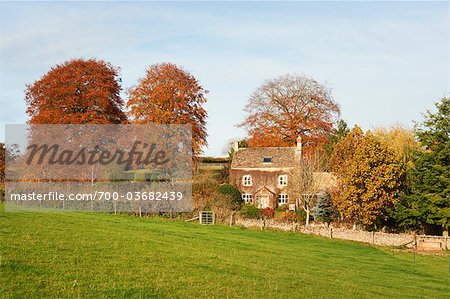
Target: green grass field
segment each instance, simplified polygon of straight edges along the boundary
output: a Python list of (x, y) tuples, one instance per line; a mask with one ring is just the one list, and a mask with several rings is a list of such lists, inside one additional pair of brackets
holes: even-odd
[(435, 256), (417, 255), (415, 261), (412, 253), (389, 250), (353, 243), (283, 232), (253, 230), (222, 226), (202, 226), (198, 224), (122, 215), (69, 213), (65, 214), (25, 213), (2, 213), (0, 217), (1, 255), (0, 298), (132, 297), (137, 298), (161, 297), (190, 298), (200, 297), (231, 298), (237, 297), (256, 298), (378, 298), (384, 297), (411, 298), (446, 298), (450, 292), (450, 282), (448, 256)]

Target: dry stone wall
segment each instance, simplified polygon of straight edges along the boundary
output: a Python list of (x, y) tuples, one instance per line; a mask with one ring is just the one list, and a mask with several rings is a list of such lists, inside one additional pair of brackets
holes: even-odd
[(235, 224), (239, 226), (248, 227), (253, 227), (277, 229), (287, 231), (299, 231), (305, 234), (318, 235), (326, 237), (360, 242), (377, 245), (388, 246), (400, 246), (413, 247), (415, 238), (414, 234), (398, 234), (379, 232), (370, 232), (359, 230), (355, 230), (344, 228), (335, 228), (320, 226), (309, 226), (307, 227), (285, 222), (279, 222), (271, 220), (240, 219), (236, 219)]

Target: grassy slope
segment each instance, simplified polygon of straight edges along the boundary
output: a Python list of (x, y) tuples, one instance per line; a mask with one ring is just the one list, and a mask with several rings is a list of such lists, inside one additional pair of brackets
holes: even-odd
[(94, 214), (63, 214), (8, 213), (0, 215), (0, 250), (1, 256), (0, 297), (165, 297), (271, 297), (320, 297), (324, 298), (389, 297), (443, 298), (450, 292), (447, 256), (417, 256), (414, 264), (412, 253), (398, 253), (359, 244), (281, 232), (264, 232), (219, 226), (207, 227), (192, 223), (172, 222), (155, 219), (143, 219), (122, 215)]

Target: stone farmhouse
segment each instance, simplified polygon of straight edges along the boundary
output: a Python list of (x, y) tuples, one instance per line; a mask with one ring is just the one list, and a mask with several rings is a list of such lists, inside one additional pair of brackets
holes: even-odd
[[(296, 147), (267, 147), (245, 148), (239, 148), (237, 141), (233, 145), (233, 153), (230, 171), (230, 183), (234, 185), (241, 191), (243, 200), (247, 203), (251, 203), (260, 208), (276, 208), (280, 206), (290, 204), (290, 209), (296, 209), (300, 206), (299, 199), (289, 199), (288, 187), (292, 180), (292, 170), (299, 165), (302, 155), (302, 141), (299, 136)], [(318, 181), (321, 191), (328, 191), (333, 185), (335, 180), (331, 173), (322, 172), (318, 172), (314, 174), (314, 180)]]

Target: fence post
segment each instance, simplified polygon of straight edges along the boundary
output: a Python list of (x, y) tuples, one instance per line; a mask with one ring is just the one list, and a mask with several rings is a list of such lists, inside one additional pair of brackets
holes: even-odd
[(417, 249), (417, 239), (416, 234), (414, 231), (413, 237), (414, 243), (413, 244), (415, 249)]
[(230, 217), (230, 226), (233, 226), (235, 223), (235, 216), (233, 211)]
[(375, 231), (372, 231), (372, 245), (376, 244), (375, 243)]
[(329, 232), (330, 239), (333, 239), (333, 229), (334, 228), (330, 227)]

